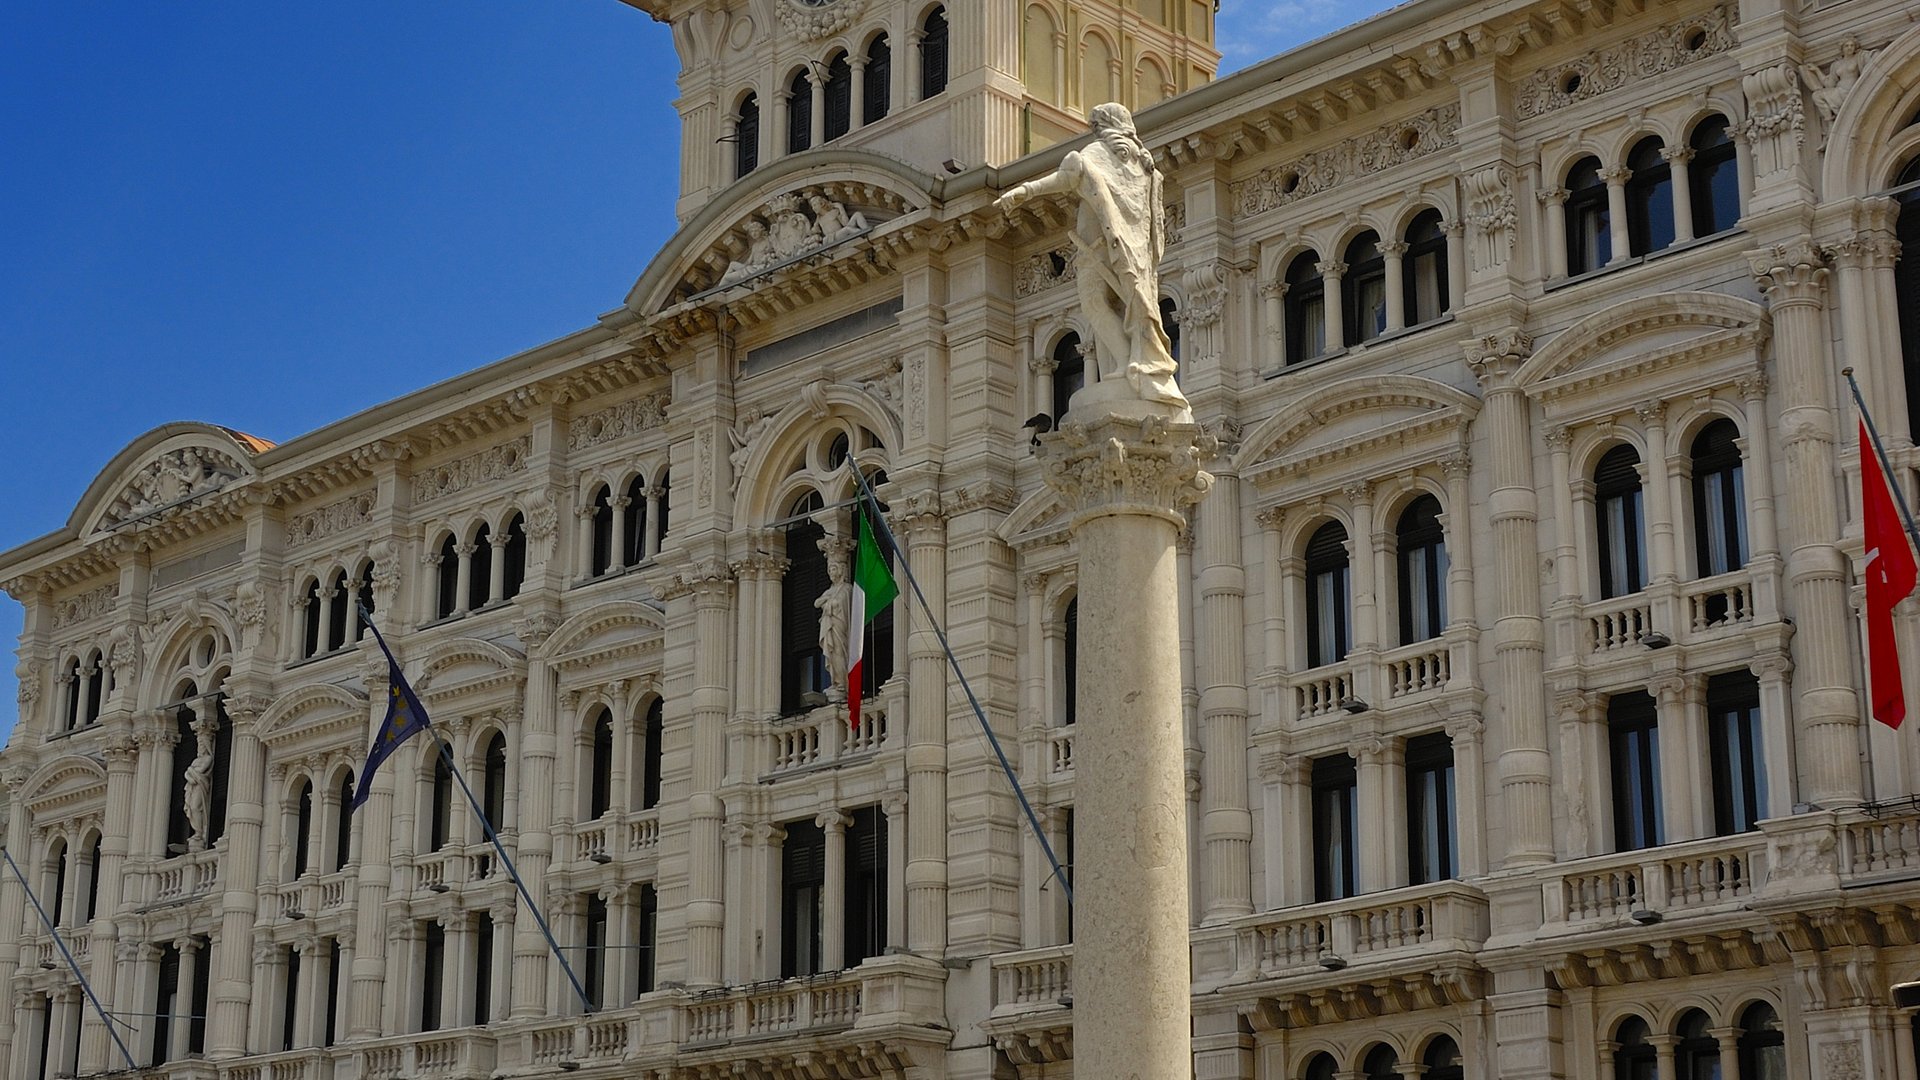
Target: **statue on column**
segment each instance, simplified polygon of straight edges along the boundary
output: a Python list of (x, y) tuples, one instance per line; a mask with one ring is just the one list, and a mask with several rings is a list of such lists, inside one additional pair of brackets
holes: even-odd
[(818, 640), (832, 686), (828, 692), (831, 701), (846, 700), (848, 689), (844, 684), (849, 672), (849, 625), (852, 589), (846, 557), (837, 544), (822, 543), (827, 549), (827, 565), (830, 583), (814, 604), (820, 613)]
[(1111, 102), (1094, 107), (1089, 120), (1095, 139), (1082, 149), (1068, 153), (1053, 174), (1015, 186), (995, 203), (1009, 212), (1038, 194), (1069, 193), (1079, 204), (1071, 238), (1076, 250), (1076, 285), (1098, 359), (1097, 378), (1115, 389), (1098, 389), (1089, 383), (1080, 396), (1097, 398), (1104, 406), (1125, 398), (1164, 406), (1149, 412), (1182, 422), (1191, 421), (1188, 403), (1175, 381), (1176, 363), (1160, 316), (1158, 269), (1166, 245), (1162, 179), (1125, 106)]
[(196, 736), (196, 754), (185, 771), (184, 784), (184, 805), (189, 825), (188, 851), (195, 852), (206, 850), (208, 835), (214, 753), (215, 723), (198, 720), (192, 727)]

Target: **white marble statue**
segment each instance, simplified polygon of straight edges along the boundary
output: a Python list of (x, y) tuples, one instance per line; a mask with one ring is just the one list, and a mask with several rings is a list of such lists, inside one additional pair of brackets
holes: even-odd
[(843, 552), (829, 548), (827, 561), (830, 583), (815, 603), (820, 612), (818, 640), (832, 685), (829, 695), (832, 701), (846, 700), (847, 688), (843, 685), (848, 674), (850, 640), (848, 634), (852, 587), (848, 580), (848, 570)]
[(834, 202), (818, 194), (808, 196), (808, 202), (813, 212), (815, 223), (821, 233), (823, 243), (830, 244), (859, 234), (869, 226), (865, 218), (859, 211), (849, 213), (843, 205)]
[(211, 775), (214, 763), (214, 725), (195, 723), (194, 730), (198, 740), (196, 754), (185, 771), (184, 784), (184, 805), (189, 826), (188, 850), (197, 852), (207, 848), (211, 794)]
[(1038, 194), (1067, 193), (1078, 201), (1077, 219), (1071, 238), (1076, 249), (1076, 282), (1080, 303), (1099, 355), (1098, 377), (1104, 383), (1124, 379), (1136, 398), (1178, 409), (1183, 418), (1188, 404), (1174, 379), (1176, 367), (1160, 317), (1158, 271), (1166, 243), (1161, 177), (1125, 106), (1109, 103), (1094, 107), (1089, 122), (1096, 139), (1082, 149), (1067, 154), (1054, 174), (1018, 185), (1004, 194), (996, 204), (1011, 211)]

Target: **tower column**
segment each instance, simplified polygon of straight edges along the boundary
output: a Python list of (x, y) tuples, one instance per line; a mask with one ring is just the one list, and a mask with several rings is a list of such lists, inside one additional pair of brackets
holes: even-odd
[[(1199, 501), (1214, 481), (1200, 469), (1195, 425), (1104, 415), (1045, 440), (1041, 451), (1047, 479), (1074, 513), (1073, 527), (1082, 557), (1078, 583), (1082, 633), (1077, 677), (1082, 700), (1076, 738), (1075, 995), (1075, 1074), (1121, 1080), (1191, 1075), (1188, 872), (1179, 605), (1175, 547), (1183, 506)], [(1159, 410), (1143, 401), (1128, 410)]]

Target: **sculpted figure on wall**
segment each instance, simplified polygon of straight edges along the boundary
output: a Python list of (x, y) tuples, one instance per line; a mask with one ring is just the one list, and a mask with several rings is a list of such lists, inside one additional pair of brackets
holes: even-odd
[(827, 567), (831, 582), (814, 604), (820, 612), (818, 641), (833, 685), (829, 697), (836, 701), (845, 700), (848, 690), (843, 684), (848, 674), (850, 642), (848, 632), (852, 588), (849, 582), (845, 554), (836, 545), (828, 548)]
[(206, 849), (211, 795), (211, 775), (214, 763), (214, 740), (217, 726), (211, 722), (201, 721), (193, 724), (198, 743), (196, 754), (185, 771), (183, 798), (189, 829), (188, 850), (196, 852)]
[(1110, 102), (1093, 108), (1089, 122), (1096, 139), (1084, 148), (1067, 154), (1053, 174), (1015, 186), (996, 205), (1011, 211), (1037, 195), (1064, 193), (1078, 201), (1077, 221), (1071, 236), (1076, 252), (1078, 296), (1100, 358), (1098, 375), (1103, 383), (1125, 381), (1134, 398), (1175, 408), (1186, 419), (1187, 402), (1174, 379), (1176, 366), (1160, 316), (1158, 269), (1166, 245), (1162, 179), (1125, 106)]

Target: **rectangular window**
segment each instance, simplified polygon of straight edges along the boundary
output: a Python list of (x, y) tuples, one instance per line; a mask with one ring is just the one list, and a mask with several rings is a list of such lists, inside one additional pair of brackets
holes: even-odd
[(1626, 596), (1644, 590), (1647, 575), (1646, 554), (1642, 543), (1643, 491), (1636, 487), (1624, 493), (1602, 499), (1599, 505), (1602, 536), (1602, 598)]
[(781, 977), (816, 974), (823, 969), (820, 955), (823, 893), (825, 878), (825, 834), (812, 819), (786, 823), (786, 836), (782, 850), (782, 908)]
[(1355, 833), (1357, 802), (1357, 773), (1353, 757), (1343, 754), (1315, 760), (1312, 765), (1312, 818), (1314, 853), (1315, 900), (1326, 901), (1350, 897), (1356, 893), (1356, 866)]
[(424, 1032), (439, 1031), (443, 1023), (441, 1007), (445, 970), (445, 932), (438, 922), (427, 921), (424, 928), (421, 1008), (419, 1029)]
[(846, 833), (844, 937), (845, 951), (842, 967), (853, 968), (867, 958), (883, 954), (887, 943), (888, 913), (887, 819), (878, 806), (868, 806), (854, 810)]
[(1407, 740), (1405, 762), (1407, 793), (1410, 884), (1424, 884), (1458, 877), (1455, 772), (1451, 740), (1445, 733), (1434, 733)]
[(1348, 606), (1349, 592), (1349, 569), (1345, 564), (1313, 574), (1309, 582), (1309, 667), (1317, 667), (1343, 660), (1350, 648)]
[(180, 971), (180, 954), (176, 945), (170, 943), (162, 947), (158, 963), (156, 999), (151, 1064), (160, 1064), (172, 1059), (174, 1049), (171, 1045), (172, 1018), (181, 1010), (179, 979)]
[(584, 917), (583, 922), (584, 970), (582, 975), (588, 1000), (596, 1011), (605, 1005), (608, 911), (607, 903), (597, 894), (586, 894), (583, 898)]
[(1752, 831), (1767, 812), (1767, 796), (1757, 679), (1749, 672), (1733, 672), (1712, 676), (1708, 681), (1707, 706), (1716, 836)]
[(648, 883), (639, 886), (637, 918), (637, 948), (636, 953), (638, 969), (635, 985), (638, 993), (649, 993), (656, 989), (655, 962), (655, 946), (657, 938), (658, 910), (658, 899), (655, 885)]
[(291, 945), (283, 949), (283, 989), (280, 1049), (289, 1051), (295, 1047), (295, 1034), (296, 1020), (299, 1014), (299, 990), (301, 979), (301, 953)]
[(196, 943), (196, 962), (189, 1003), (188, 1036), (186, 1051), (190, 1054), (204, 1054), (206, 1046), (207, 1024), (213, 965), (216, 959), (212, 951), (210, 939), (204, 935), (194, 939)]
[(1641, 691), (1613, 696), (1607, 705), (1614, 812), (1615, 851), (1636, 850), (1663, 844), (1663, 821), (1660, 799), (1660, 768), (1656, 706), (1653, 697)]
[(338, 1016), (344, 972), (344, 954), (339, 940), (329, 938), (327, 942), (328, 965), (326, 1011), (324, 1019), (324, 1045), (329, 1047), (335, 1044), (338, 1034)]
[(483, 1025), (491, 1021), (494, 966), (495, 924), (490, 912), (482, 912), (477, 916), (474, 947), (476, 951), (475, 962), (474, 1010), (472, 1020), (473, 1025)]

